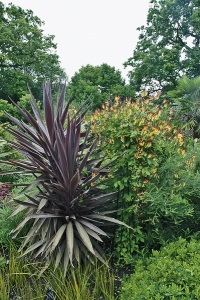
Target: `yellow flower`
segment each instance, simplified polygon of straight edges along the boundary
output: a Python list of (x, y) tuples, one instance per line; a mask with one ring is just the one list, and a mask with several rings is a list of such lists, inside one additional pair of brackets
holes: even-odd
[(145, 146), (143, 145), (145, 144), (143, 140), (142, 140), (137, 143), (141, 146)]
[(144, 97), (148, 95), (148, 91), (146, 90), (144, 90), (141, 94), (142, 97)]
[(186, 148), (183, 148), (181, 152), (184, 156), (186, 153)]
[(141, 152), (136, 153), (134, 154), (136, 158), (142, 158)]
[(120, 96), (119, 95), (115, 95), (115, 100), (118, 104), (118, 102), (120, 98)]
[(156, 167), (151, 170), (153, 171), (151, 172), (156, 173), (157, 169), (157, 167)]
[(152, 145), (152, 141), (148, 141), (146, 146), (149, 147), (153, 146)]

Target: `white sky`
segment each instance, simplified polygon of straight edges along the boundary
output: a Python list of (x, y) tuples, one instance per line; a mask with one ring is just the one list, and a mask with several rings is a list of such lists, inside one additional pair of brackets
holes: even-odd
[(15, 5), (27, 9), (31, 9), (35, 15), (45, 22), (43, 29), (45, 34), (50, 34), (55, 35), (54, 43), (57, 43), (57, 53), (60, 57), (61, 65), (65, 70), (69, 78), (83, 66), (90, 64), (96, 66), (106, 63), (122, 71), (122, 75), (125, 79), (128, 69), (124, 70), (123, 64), (128, 58), (132, 56), (133, 51), (138, 40), (138, 32), (136, 28), (142, 25), (146, 25), (146, 19), (149, 6), (149, 0), (56, 0), (9, 0), (11, 1), (1, 0), (6, 5), (11, 2)]

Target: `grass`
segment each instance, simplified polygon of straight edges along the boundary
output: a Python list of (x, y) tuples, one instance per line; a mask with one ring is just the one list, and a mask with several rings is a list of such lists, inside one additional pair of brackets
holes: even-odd
[(9, 300), (13, 299), (28, 300), (40, 299), (44, 300), (48, 287), (51, 287), (55, 300), (95, 300), (99, 299), (110, 300), (116, 299), (114, 296), (114, 276), (108, 266), (101, 265), (97, 262), (96, 264), (92, 265), (81, 266), (76, 268), (68, 267), (67, 277), (64, 277), (62, 268), (60, 265), (55, 272), (51, 266), (51, 264), (46, 270), (45, 263), (31, 262), (28, 257), (19, 257), (19, 254), (14, 244), (10, 244), (10, 250), (8, 254), (1, 249), (0, 256), (0, 300)]
[(27, 260), (27, 258), (20, 258), (14, 244), (11, 244), (9, 254), (2, 250), (0, 256), (2, 258), (4, 258), (4, 260), (1, 259), (0, 268), (0, 300), (22, 299), (24, 300), (33, 299), (31, 300), (38, 299), (44, 299), (44, 294), (45, 286), (42, 287), (42, 282), (40, 276), (33, 272), (36, 267), (39, 270), (42, 267), (37, 263), (32, 263)]
[(69, 300), (73, 299), (80, 300), (84, 299), (85, 300), (97, 299), (112, 300), (114, 299), (114, 276), (111, 272), (109, 268), (103, 265), (97, 263), (93, 266), (91, 265), (87, 265), (84, 267), (79, 267), (75, 269), (69, 267), (68, 273), (66, 277), (64, 277), (62, 268), (58, 268), (55, 273), (48, 269), (48, 274), (46, 278), (49, 282), (55, 292), (57, 299), (62, 300), (62, 299)]

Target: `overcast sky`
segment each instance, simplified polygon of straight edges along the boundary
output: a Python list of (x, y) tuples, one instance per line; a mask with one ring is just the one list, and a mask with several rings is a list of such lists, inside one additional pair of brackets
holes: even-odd
[(69, 78), (83, 66), (90, 64), (95, 66), (105, 63), (118, 69), (122, 72), (122, 76), (125, 77), (128, 70), (124, 70), (123, 64), (132, 54), (138, 39), (138, 32), (136, 28), (142, 25), (146, 25), (146, 19), (149, 6), (149, 0), (56, 0), (17, 0), (5, 1), (1, 1), (6, 5), (11, 2), (15, 5), (27, 9), (31, 9), (35, 15), (45, 22), (44, 29), (45, 34), (50, 34), (55, 35), (55, 43), (57, 43), (57, 53), (60, 57), (61, 65), (65, 70)]

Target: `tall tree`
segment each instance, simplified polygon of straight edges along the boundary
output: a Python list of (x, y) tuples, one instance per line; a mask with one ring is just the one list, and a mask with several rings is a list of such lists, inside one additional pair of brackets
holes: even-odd
[(90, 97), (90, 101), (92, 102), (92, 109), (94, 109), (101, 106), (101, 103), (107, 99), (111, 99), (117, 94), (121, 96), (121, 98), (133, 96), (133, 92), (130, 86), (126, 85), (125, 81), (122, 77), (120, 71), (112, 67), (107, 64), (103, 63), (102, 65), (98, 66), (87, 65), (80, 68), (71, 79), (68, 86), (68, 94), (73, 94), (73, 100), (76, 106), (80, 105), (83, 101)]
[[(41, 83), (45, 78), (50, 78), (52, 82), (56, 82), (61, 78), (65, 78), (66, 76), (63, 70), (61, 69), (58, 55), (56, 53), (56, 44), (53, 42), (54, 36), (50, 35), (45, 36), (41, 27), (43, 23), (31, 10), (25, 10), (10, 3), (7, 7), (0, 1), (0, 98), (7, 99), (9, 95), (17, 101), (27, 90), (27, 83), (31, 86), (37, 98), (40, 95)], [(37, 88), (39, 85), (40, 89)]]
[(177, 84), (177, 79), (186, 74), (189, 78), (199, 76), (200, 74), (200, 0), (151, 0), (147, 18), (147, 26), (141, 26), (138, 30), (140, 31), (139, 40), (133, 53), (133, 56), (126, 61), (124, 66), (131, 66), (134, 68), (129, 73), (131, 85), (138, 91), (147, 87), (151, 92), (161, 90), (165, 93), (167, 91), (175, 88)]

